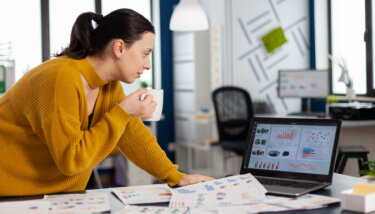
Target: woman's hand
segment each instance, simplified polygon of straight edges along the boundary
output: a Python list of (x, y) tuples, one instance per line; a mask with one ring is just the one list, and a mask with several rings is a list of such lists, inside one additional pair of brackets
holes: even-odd
[(143, 100), (141, 100), (141, 96), (147, 93), (147, 89), (139, 89), (132, 93), (120, 102), (119, 105), (129, 114), (133, 116), (143, 117), (144, 118), (148, 118), (152, 117), (152, 115), (156, 108), (157, 103), (154, 101), (152, 95), (149, 94), (145, 96)]
[(184, 186), (192, 184), (199, 183), (207, 181), (213, 180), (215, 179), (210, 177), (199, 175), (201, 174), (194, 174), (192, 175), (185, 175), (177, 185), (180, 186)]

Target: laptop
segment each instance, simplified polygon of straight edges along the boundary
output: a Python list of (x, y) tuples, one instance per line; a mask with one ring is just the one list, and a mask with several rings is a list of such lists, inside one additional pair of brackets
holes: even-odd
[(270, 194), (289, 196), (296, 197), (325, 187), (331, 184), (336, 153), (341, 124), (341, 120), (329, 119), (313, 119), (291, 118), (253, 118), (251, 122), (248, 138), (248, 144), (245, 151), (240, 172), (241, 174), (250, 173), (260, 181)]

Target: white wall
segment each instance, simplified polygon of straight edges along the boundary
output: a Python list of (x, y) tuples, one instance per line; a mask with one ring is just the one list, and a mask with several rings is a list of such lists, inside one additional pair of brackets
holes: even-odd
[(328, 0), (315, 0), (314, 3), (314, 13), (315, 43), (315, 51), (316, 65), (316, 69), (328, 69), (328, 11)]
[[(310, 67), (310, 52), (308, 0), (272, 0), (268, 1), (250, 0), (207, 0), (205, 1), (201, 0), (202, 5), (206, 10), (210, 19), (211, 31), (211, 84), (213, 89), (222, 85), (235, 85), (247, 89), (250, 93), (253, 100), (263, 100), (274, 106), (276, 113), (282, 113), (300, 110), (300, 99), (282, 99), (277, 96), (277, 82), (278, 70), (283, 69), (306, 69)], [(261, 37), (280, 25), (283, 29), (288, 42), (272, 54), (267, 53), (262, 41)]]

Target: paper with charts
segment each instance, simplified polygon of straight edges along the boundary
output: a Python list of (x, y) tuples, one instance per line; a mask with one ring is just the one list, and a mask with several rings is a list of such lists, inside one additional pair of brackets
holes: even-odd
[(118, 214), (131, 214), (138, 213), (161, 214), (187, 214), (185, 213), (194, 214), (226, 214), (230, 213), (241, 214), (247, 214), (269, 212), (289, 211), (294, 210), (309, 209), (313, 209), (323, 207), (328, 204), (337, 203), (341, 200), (335, 198), (324, 196), (311, 194), (307, 194), (297, 198), (282, 197), (274, 196), (269, 196), (264, 200), (258, 201), (254, 201), (248, 204), (243, 205), (229, 206), (200, 207), (186, 207), (180, 208), (163, 207), (153, 206), (127, 206), (122, 210), (115, 213)]
[(126, 187), (112, 188), (111, 191), (125, 204), (139, 204), (152, 203), (169, 202), (171, 198), (171, 196), (170, 187), (166, 184), (159, 184), (155, 185), (150, 185), (134, 186)]
[(230, 213), (241, 214), (248, 214), (245, 208), (241, 206), (223, 207), (214, 207), (190, 208), (172, 208), (168, 207), (148, 206), (127, 206), (122, 210), (115, 213), (116, 214), (136, 214), (140, 213), (157, 214), (226, 214)]
[(95, 213), (109, 211), (111, 210), (109, 200), (108, 193), (83, 193), (81, 194), (70, 194), (48, 195), (44, 195), (44, 200), (50, 202), (50, 213), (56, 214), (75, 213)]
[(5, 214), (15, 214), (13, 213), (22, 214), (34, 214), (32, 213), (39, 214), (47, 214), (49, 210), (50, 203), (49, 201), (37, 200), (30, 200), (28, 201), (5, 202), (1, 202), (0, 205), (0, 213)]
[(238, 175), (224, 178), (191, 185), (170, 190), (172, 191), (172, 197), (169, 206), (174, 208), (181, 207), (191, 207), (214, 206), (224, 206), (237, 205), (249, 203), (255, 200), (262, 200), (266, 198), (265, 196), (266, 190), (249, 172), (248, 174)]

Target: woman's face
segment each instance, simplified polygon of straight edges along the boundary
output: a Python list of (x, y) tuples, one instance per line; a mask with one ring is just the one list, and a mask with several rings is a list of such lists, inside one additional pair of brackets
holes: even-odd
[(146, 32), (148, 33), (144, 33), (140, 40), (138, 40), (131, 45), (130, 47), (126, 47), (122, 55), (122, 59), (120, 61), (119, 65), (121, 72), (119, 80), (126, 83), (133, 83), (136, 79), (140, 77), (145, 70), (149, 70), (151, 66), (150, 58), (150, 54), (153, 48), (154, 42), (154, 34), (150, 32)]

